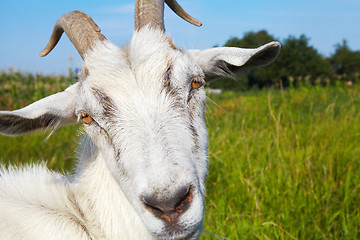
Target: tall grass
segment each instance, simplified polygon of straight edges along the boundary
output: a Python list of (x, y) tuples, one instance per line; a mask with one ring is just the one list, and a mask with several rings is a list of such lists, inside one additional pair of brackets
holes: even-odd
[[(207, 179), (206, 208), (204, 227), (208, 232), (231, 239), (360, 239), (360, 173), (360, 161), (360, 90), (357, 86), (350, 88), (343, 86), (324, 88), (319, 87), (291, 89), (282, 92), (275, 90), (252, 91), (243, 93), (227, 92), (219, 96), (211, 95), (207, 105), (207, 124), (209, 132), (209, 174)], [(71, 170), (74, 165), (74, 155), (76, 132), (79, 126), (70, 126), (58, 130), (46, 141), (47, 133), (37, 133), (15, 138), (0, 136), (0, 156), (2, 164), (46, 161), (50, 168), (61, 171)], [(71, 81), (61, 77), (34, 76), (17, 73), (0, 74), (0, 109), (13, 109), (21, 107), (47, 95), (63, 90)], [(204, 234), (201, 239), (214, 239), (214, 237)]]
[(62, 76), (46, 76), (39, 74), (38, 75), (26, 74), (19, 72), (15, 72), (11, 70), (10, 72), (0, 72), (0, 106), (2, 110), (7, 109), (14, 109), (22, 107), (27, 105), (34, 101), (44, 97), (50, 94), (55, 93), (64, 89), (71, 84), (72, 80), (66, 77)]
[(232, 239), (360, 239), (360, 173), (360, 92), (358, 87), (352, 88), (341, 87), (333, 88), (316, 88), (291, 89), (283, 92), (277, 91), (254, 91), (240, 94), (227, 93), (222, 96), (211, 96), (219, 106), (209, 103), (207, 122), (210, 140), (209, 147), (210, 166), (207, 187), (205, 228), (210, 232)]

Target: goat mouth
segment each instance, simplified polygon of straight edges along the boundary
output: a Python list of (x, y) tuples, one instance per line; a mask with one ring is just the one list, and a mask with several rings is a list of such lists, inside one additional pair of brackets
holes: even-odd
[(170, 223), (165, 221), (163, 221), (164, 226), (160, 232), (153, 232), (154, 235), (158, 238), (164, 240), (174, 239), (175, 240), (187, 240), (198, 239), (198, 237), (201, 231), (202, 221), (202, 219), (196, 222), (188, 223), (182, 222), (176, 219), (176, 220)]
[(173, 237), (175, 237), (175, 239), (188, 239), (189, 235), (192, 235), (193, 233), (194, 232), (181, 226), (177, 224), (173, 224), (171, 225), (167, 225), (165, 228), (165, 232), (166, 230), (167, 234)]
[[(172, 239), (185, 240), (196, 239), (201, 228), (202, 220), (197, 214), (191, 218), (191, 223), (186, 222), (189, 216), (185, 216), (189, 210), (191, 215), (193, 210), (190, 210), (191, 206), (194, 202), (194, 195), (196, 190), (193, 186), (189, 186), (185, 188), (180, 188), (176, 197), (172, 197), (164, 201), (160, 201), (147, 196), (142, 197), (142, 202), (148, 212), (149, 212), (155, 217), (160, 220), (163, 224), (162, 230), (158, 232), (152, 232), (160, 239)], [(198, 219), (195, 221), (193, 220)]]
[(158, 239), (169, 240), (167, 239), (181, 240), (188, 240), (197, 239), (197, 238), (199, 234), (199, 229), (202, 229), (197, 227), (190, 230), (188, 229), (184, 229), (183, 227), (177, 226), (173, 226), (171, 227), (166, 227), (165, 229), (165, 233), (160, 235), (156, 235), (160, 238)]

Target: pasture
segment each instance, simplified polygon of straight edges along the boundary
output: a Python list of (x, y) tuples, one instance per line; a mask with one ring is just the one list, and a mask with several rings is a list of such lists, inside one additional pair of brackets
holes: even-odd
[[(244, 92), (226, 92), (221, 95), (209, 95), (207, 103), (207, 124), (209, 135), (209, 174), (207, 180), (206, 209), (204, 227), (209, 232), (218, 236), (231, 239), (360, 239), (360, 161), (360, 89), (357, 85), (350, 87), (340, 84), (336, 86), (322, 87), (303, 87), (281, 91), (275, 89)], [(2, 164), (22, 164), (46, 161), (49, 168), (63, 172), (71, 172), (75, 164), (77, 132), (81, 125), (62, 128), (52, 133), (36, 133), (16, 138), (0, 136), (0, 156)], [(43, 97), (66, 88), (72, 82), (68, 78), (60, 77), (35, 76), (18, 73), (0, 73), (0, 106), (2, 110), (19, 108)], [(201, 239), (217, 239), (204, 233)]]

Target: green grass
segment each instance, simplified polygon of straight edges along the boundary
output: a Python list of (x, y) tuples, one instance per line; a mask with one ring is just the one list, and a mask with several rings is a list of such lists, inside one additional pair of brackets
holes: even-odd
[[(352, 88), (339, 86), (324, 88), (319, 87), (292, 89), (281, 92), (277, 90), (252, 91), (244, 93), (227, 92), (219, 96), (209, 95), (216, 104), (209, 100), (207, 106), (207, 123), (209, 134), (209, 174), (207, 180), (206, 209), (204, 228), (210, 233), (231, 239), (360, 239), (360, 160), (360, 88), (356, 86)], [(0, 136), (0, 156), (2, 164), (46, 161), (49, 168), (61, 171), (67, 171), (73, 169), (78, 125), (58, 129), (46, 140), (49, 133), (38, 133), (15, 138)], [(71, 81), (59, 77), (31, 76), (16, 73), (0, 75), (0, 105), (2, 109), (15, 109), (47, 95), (64, 89)], [(204, 234), (201, 239), (215, 239), (214, 237)]]
[(283, 91), (256, 91), (238, 94), (228, 93), (221, 97), (211, 96), (220, 107), (210, 103), (207, 120), (210, 141), (209, 146), (210, 166), (207, 187), (205, 227), (209, 232), (232, 239), (360, 239), (360, 177), (359, 173), (360, 165), (360, 89), (343, 87), (331, 88), (322, 88), (316, 87), (311, 89), (305, 88)]

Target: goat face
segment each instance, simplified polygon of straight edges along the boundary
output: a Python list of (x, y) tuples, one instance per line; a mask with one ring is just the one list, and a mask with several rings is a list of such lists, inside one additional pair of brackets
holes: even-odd
[[(40, 55), (46, 55), (55, 45), (64, 30), (85, 61), (84, 68), (84, 78), (63, 92), (52, 95), (17, 111), (0, 111), (0, 130), (2, 134), (15, 135), (41, 128), (54, 127), (82, 120), (87, 134), (91, 137), (91, 154), (86, 154), (80, 158), (101, 159), (106, 161), (109, 171), (150, 232), (156, 237), (162, 239), (196, 239), (200, 235), (204, 208), (204, 188), (208, 165), (207, 148), (207, 133), (204, 119), (205, 99), (204, 82), (214, 76), (226, 75), (241, 69), (268, 64), (276, 58), (280, 47), (279, 43), (273, 42), (256, 49), (220, 48), (187, 51), (176, 48), (164, 31), (162, 17), (147, 22), (142, 18), (144, 14), (136, 15), (135, 32), (130, 44), (123, 48), (118, 48), (106, 40), (90, 17), (79, 11), (66, 14), (58, 20), (49, 44)], [(161, 2), (159, 16), (163, 10), (163, 1), (158, 1), (155, 5)], [(143, 7), (138, 5), (143, 1), (137, 1), (137, 7), (140, 11)], [(175, 1), (166, 1), (170, 6)]]
[(207, 138), (204, 117), (205, 92), (203, 87), (204, 75), (200, 67), (186, 51), (173, 49), (166, 35), (160, 31), (144, 28), (136, 33), (128, 47), (121, 49), (109, 43), (97, 45), (84, 61), (88, 74), (87, 78), (79, 82), (78, 95), (80, 99), (75, 110), (77, 116), (91, 116), (92, 122), (85, 124), (85, 130), (98, 147), (101, 153), (105, 158), (113, 176), (150, 231), (157, 236), (181, 238), (200, 229), (203, 213), (204, 184), (207, 168)]

